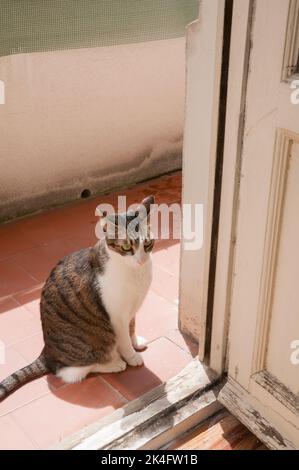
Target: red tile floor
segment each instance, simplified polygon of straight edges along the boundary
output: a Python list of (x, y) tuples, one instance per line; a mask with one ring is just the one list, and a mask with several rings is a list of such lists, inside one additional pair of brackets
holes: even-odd
[[(196, 353), (196, 346), (183, 338), (177, 328), (178, 312), (179, 240), (156, 241), (153, 257), (154, 271), (151, 289), (137, 317), (137, 332), (148, 339), (150, 345), (143, 354), (145, 365), (140, 368), (129, 368), (122, 373), (93, 376), (79, 384), (67, 385), (50, 375), (24, 386), (0, 404), (0, 449), (31, 449), (46, 448), (53, 445), (66, 436), (108, 414), (175, 375), (186, 365)], [(5, 345), (5, 363), (0, 365), (0, 380), (37, 357), (43, 345), (39, 315), (39, 298), (42, 285), (52, 267), (65, 255), (80, 248), (94, 244), (96, 240), (94, 229), (98, 219), (95, 215), (95, 209), (101, 201), (115, 204), (118, 194), (127, 194), (128, 204), (139, 201), (148, 194), (155, 194), (158, 203), (180, 202), (181, 189), (181, 173), (177, 173), (136, 185), (132, 188), (91, 199), (5, 224), (0, 227), (0, 339)]]

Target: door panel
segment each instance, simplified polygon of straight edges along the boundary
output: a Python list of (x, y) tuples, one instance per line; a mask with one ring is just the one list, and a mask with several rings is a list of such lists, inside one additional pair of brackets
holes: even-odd
[(293, 137), (298, 140), (291, 144), (291, 151), (289, 157), (289, 165), (287, 171), (287, 177), (285, 195), (277, 257), (276, 275), (273, 296), (273, 302), (271, 311), (272, 319), (271, 318), (266, 363), (266, 369), (280, 381), (287, 386), (294, 395), (299, 394), (298, 374), (291, 360), (292, 349), (291, 346), (299, 337), (299, 293), (298, 285), (299, 275), (299, 258), (298, 253), (299, 231), (299, 219), (298, 215), (299, 201), (299, 193), (298, 189), (299, 177), (299, 135)]
[[(244, 131), (240, 137), (242, 152), (236, 235), (231, 301), (231, 312), (229, 338), (229, 381), (220, 394), (220, 400), (262, 439), (270, 448), (299, 448), (299, 366), (291, 362), (292, 344), (299, 339), (299, 251), (298, 247), (299, 235), (299, 105), (292, 104), (290, 82), (292, 75), (285, 73), (285, 68), (291, 66), (286, 59), (296, 56), (296, 33), (293, 29), (298, 22), (293, 19), (294, 12), (299, 16), (298, 0), (255, 0), (248, 21), (251, 25), (251, 48), (246, 96), (246, 106)], [(236, 0), (234, 4), (234, 19), (242, 7), (242, 1)]]

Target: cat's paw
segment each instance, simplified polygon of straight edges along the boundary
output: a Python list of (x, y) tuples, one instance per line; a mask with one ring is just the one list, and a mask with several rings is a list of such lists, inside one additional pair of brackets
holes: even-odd
[(135, 335), (132, 338), (132, 345), (136, 351), (142, 351), (146, 349), (147, 347), (147, 341), (144, 337)]
[(125, 370), (127, 366), (126, 362), (124, 361), (119, 357), (118, 357), (113, 360), (105, 364), (95, 364), (92, 369), (92, 372), (97, 373), (115, 373), (120, 372)]
[(141, 355), (137, 351), (133, 356), (126, 360), (128, 364), (128, 365), (133, 366), (142, 366), (143, 364), (143, 359)]
[(125, 370), (127, 366), (127, 363), (120, 358), (117, 359), (111, 363), (111, 372), (120, 372)]

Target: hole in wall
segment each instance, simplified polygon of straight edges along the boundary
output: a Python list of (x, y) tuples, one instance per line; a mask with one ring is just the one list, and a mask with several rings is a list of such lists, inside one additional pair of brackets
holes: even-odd
[(90, 189), (86, 188), (87, 189), (82, 190), (81, 194), (81, 198), (84, 199), (89, 198), (91, 196), (91, 192)]

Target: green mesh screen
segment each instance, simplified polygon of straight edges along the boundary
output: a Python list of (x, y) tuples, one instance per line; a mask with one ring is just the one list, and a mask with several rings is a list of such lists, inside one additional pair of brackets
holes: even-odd
[(0, 0), (0, 56), (19, 53), (112, 45), (172, 38), (183, 36), (187, 24), (197, 18), (198, 10), (198, 0)]

